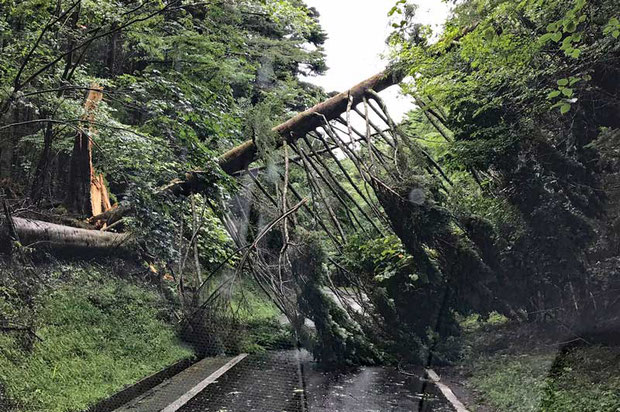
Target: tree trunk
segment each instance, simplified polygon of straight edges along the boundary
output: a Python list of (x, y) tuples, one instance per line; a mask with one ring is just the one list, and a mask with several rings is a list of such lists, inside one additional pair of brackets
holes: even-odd
[[(37, 165), (31, 189), (31, 198), (34, 203), (38, 203), (43, 199), (45, 191), (50, 188), (49, 168), (52, 151), (52, 146), (54, 135), (52, 123), (48, 123), (44, 133), (44, 147)], [(44, 113), (42, 117), (48, 115)]]
[(41, 245), (55, 249), (69, 249), (73, 252), (82, 248), (107, 253), (115, 253), (126, 252), (133, 243), (131, 236), (128, 234), (121, 234), (92, 230), (88, 230), (61, 225), (35, 220), (25, 218), (13, 217), (12, 220), (17, 234), (22, 245), (27, 246)]
[[(346, 111), (350, 99), (353, 107), (362, 102), (365, 95), (370, 89), (379, 92), (393, 85), (397, 84), (402, 80), (402, 76), (396, 71), (386, 70), (356, 85), (352, 88), (318, 104), (272, 129), (291, 144), (309, 132), (314, 130), (323, 125), (326, 120), (330, 121), (337, 118)], [(221, 168), (230, 175), (245, 169), (248, 165), (257, 160), (257, 147), (251, 139), (225, 153), (219, 157), (218, 162)], [(175, 196), (191, 194), (204, 191), (212, 186), (208, 173), (201, 171), (189, 171), (183, 179), (176, 179), (159, 191), (163, 194), (170, 194)], [(275, 142), (277, 147), (282, 146), (284, 140)]]
[(65, 202), (69, 210), (84, 215), (91, 216), (100, 214), (110, 208), (109, 198), (102, 175), (96, 176), (92, 161), (92, 136), (96, 131), (93, 124), (96, 108), (103, 97), (102, 88), (96, 84), (91, 84), (89, 93), (84, 105), (85, 113), (82, 119), (89, 124), (87, 133), (81, 130), (77, 132), (72, 153), (70, 174)]
[[(0, 133), (0, 179), (12, 179), (12, 165), (15, 143), (19, 134), (18, 126), (16, 126), (7, 129)], [(20, 123), (19, 109), (17, 105), (14, 109), (13, 117), (15, 123)], [(9, 111), (6, 117), (8, 118), (10, 113)]]

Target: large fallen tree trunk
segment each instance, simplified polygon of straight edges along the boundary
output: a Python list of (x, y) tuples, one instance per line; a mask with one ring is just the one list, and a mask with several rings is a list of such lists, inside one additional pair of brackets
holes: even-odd
[[(330, 121), (335, 119), (346, 112), (350, 100), (353, 107), (362, 102), (365, 95), (371, 90), (379, 92), (402, 81), (402, 75), (397, 71), (388, 69), (371, 77), (348, 90), (340, 93), (295, 116), (287, 121), (271, 129), (282, 136), (282, 140), (276, 142), (277, 147), (281, 146), (284, 140), (291, 143), (323, 125), (325, 120)], [(231, 175), (243, 170), (252, 163), (258, 159), (258, 150), (254, 141), (248, 140), (223, 154), (219, 157), (218, 162), (221, 168), (227, 173)], [(202, 192), (213, 183), (208, 181), (206, 173), (199, 171), (186, 172), (185, 179), (177, 179), (162, 189), (162, 193), (168, 193), (176, 196)]]
[[(370, 89), (379, 92), (400, 82), (401, 76), (392, 71), (388, 70), (375, 75), (350, 89), (314, 106), (272, 129), (290, 143), (295, 141), (324, 124), (325, 119), (329, 121), (336, 119), (345, 112), (351, 99), (353, 107), (362, 102), (363, 98)], [(217, 162), (229, 175), (244, 169), (257, 159), (257, 146), (251, 139), (221, 155)], [(282, 146), (282, 141), (279, 141), (278, 146)]]
[(121, 234), (77, 228), (25, 218), (12, 217), (13, 229), (19, 240), (23, 246), (42, 246), (55, 249), (87, 249), (91, 251), (103, 252), (107, 254), (114, 253), (125, 253), (132, 245), (133, 241), (129, 234)]

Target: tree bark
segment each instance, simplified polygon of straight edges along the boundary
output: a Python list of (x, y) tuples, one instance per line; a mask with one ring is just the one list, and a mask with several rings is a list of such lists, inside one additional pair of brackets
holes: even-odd
[[(401, 76), (392, 71), (386, 70), (358, 84), (349, 90), (341, 93), (297, 115), (272, 129), (289, 142), (292, 143), (309, 132), (314, 130), (323, 125), (324, 121), (323, 116), (329, 121), (335, 119), (346, 111), (350, 98), (354, 106), (362, 102), (367, 91), (372, 89), (379, 92), (401, 81)], [(257, 147), (253, 141), (249, 140), (229, 151), (219, 157), (218, 162), (222, 169), (230, 175), (244, 169), (257, 159)], [(277, 142), (277, 147), (281, 146), (283, 142)]]
[(93, 230), (89, 230), (60, 225), (26, 218), (12, 217), (13, 225), (22, 245), (27, 246), (41, 245), (56, 249), (70, 249), (72, 252), (81, 249), (87, 249), (107, 253), (119, 253), (126, 252), (133, 244), (132, 237), (128, 234), (120, 234)]

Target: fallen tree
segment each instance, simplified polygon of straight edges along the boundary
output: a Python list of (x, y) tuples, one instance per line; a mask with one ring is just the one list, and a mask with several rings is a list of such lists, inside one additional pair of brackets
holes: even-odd
[(7, 225), (11, 237), (19, 242), (22, 246), (41, 246), (53, 249), (87, 249), (91, 251), (109, 254), (114, 253), (123, 253), (128, 251), (133, 244), (133, 240), (130, 234), (122, 234), (107, 232), (96, 230), (90, 230), (55, 224), (47, 222), (25, 218), (14, 217), (10, 218), (12, 224)]
[[(354, 107), (363, 101), (364, 96), (371, 90), (379, 92), (402, 81), (402, 75), (396, 71), (388, 69), (371, 77), (349, 89), (334, 96), (293, 117), (285, 122), (275, 126), (272, 130), (282, 137), (282, 140), (276, 141), (276, 147), (281, 147), (285, 139), (288, 143), (292, 143), (323, 125), (325, 121), (334, 120), (346, 112), (348, 106)], [(252, 163), (258, 159), (258, 147), (252, 139), (247, 141), (229, 150), (218, 158), (218, 164), (227, 174), (232, 175), (247, 168)], [(176, 179), (162, 189), (161, 193), (167, 193), (177, 196), (205, 191), (211, 184), (208, 178), (208, 173), (200, 171), (186, 172), (184, 179)]]
[[(401, 81), (402, 76), (395, 71), (387, 70), (371, 77), (348, 90), (332, 97), (297, 115), (272, 129), (283, 138), (276, 143), (279, 148), (285, 140), (292, 143), (329, 121), (336, 119), (347, 111), (347, 107), (354, 107), (361, 102), (369, 91), (379, 92)], [(129, 235), (81, 229), (28, 219), (14, 218), (16, 234), (28, 244), (45, 244), (55, 246), (108, 250), (128, 246)], [(175, 196), (188, 195), (207, 191), (214, 183), (211, 172), (203, 171), (191, 171), (186, 173), (184, 179), (176, 179), (160, 189), (158, 194)], [(258, 158), (258, 150), (254, 141), (248, 140), (223, 154), (217, 161), (223, 171), (230, 175), (245, 169)], [(92, 218), (88, 222), (113, 224), (132, 211), (131, 204), (122, 204)]]
[[(379, 92), (400, 82), (402, 77), (394, 71), (387, 70), (373, 76), (350, 89), (314, 106), (272, 129), (287, 141), (291, 143), (324, 124), (325, 120), (330, 121), (336, 119), (346, 111), (350, 101), (353, 107), (362, 102), (365, 95), (371, 90)], [(230, 175), (244, 169), (257, 159), (257, 146), (253, 140), (249, 140), (223, 154), (218, 160), (220, 167)], [(284, 141), (278, 141), (277, 147), (281, 146)]]

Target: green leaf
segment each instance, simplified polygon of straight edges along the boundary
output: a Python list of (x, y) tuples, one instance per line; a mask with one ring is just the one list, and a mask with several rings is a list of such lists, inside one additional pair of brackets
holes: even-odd
[(573, 49), (571, 53), (570, 52), (570, 56), (576, 59), (579, 58), (581, 51), (580, 49)]
[(568, 50), (572, 50), (572, 40), (573, 42), (572, 36), (569, 36), (565, 38), (564, 39), (562, 42), (561, 49), (564, 50), (568, 52)]
[(564, 78), (559, 80), (558, 79), (557, 84), (560, 86), (564, 86), (568, 85), (569, 81), (568, 79)]
[(554, 32), (551, 38), (553, 41), (557, 43), (558, 42), (562, 39), (562, 33), (560, 32)]
[(620, 30), (615, 30), (612, 32), (612, 36), (617, 39), (620, 35)]
[(560, 91), (558, 90), (554, 90), (548, 94), (547, 99), (552, 99), (560, 95)]
[(564, 25), (565, 32), (566, 31), (572, 33), (576, 30), (577, 25), (575, 21), (573, 20), (568, 22)]
[(574, 92), (573, 89), (569, 88), (563, 88), (562, 90), (562, 94), (569, 98), (573, 96)]
[(540, 41), (543, 43), (545, 43), (552, 39), (553, 33), (546, 33), (540, 37)]
[(561, 114), (565, 114), (569, 112), (571, 108), (571, 105), (568, 103), (562, 103), (560, 106), (560, 110)]
[(484, 31), (483, 36), (485, 40), (490, 41), (495, 37), (496, 33), (494, 29), (490, 27)]

